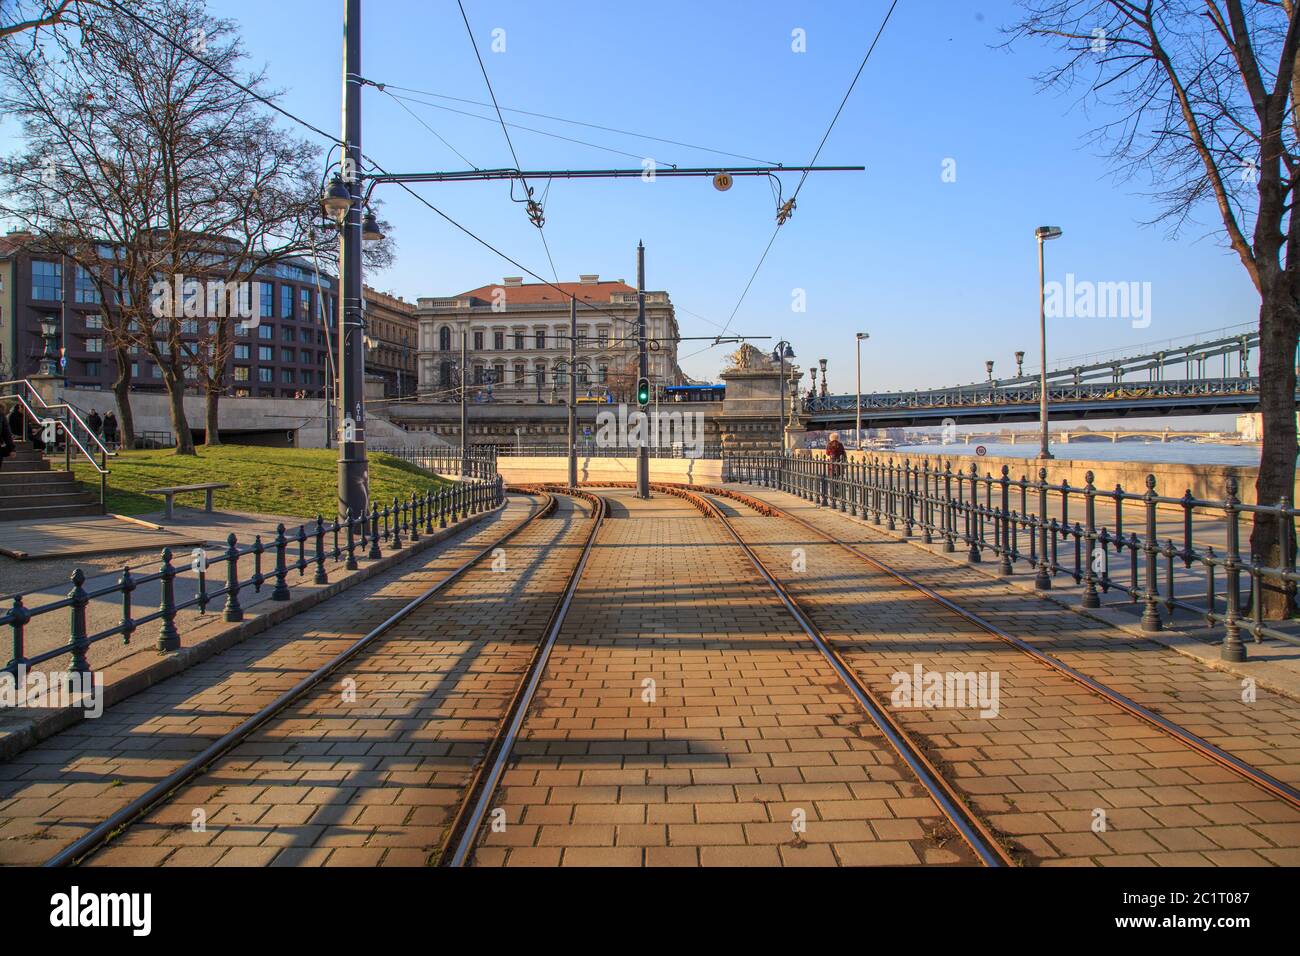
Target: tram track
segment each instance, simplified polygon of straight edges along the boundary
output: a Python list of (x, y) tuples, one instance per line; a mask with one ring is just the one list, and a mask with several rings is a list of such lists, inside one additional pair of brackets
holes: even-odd
[(86, 862), (110, 845), (133, 826), (165, 806), (244, 743), (272, 723), (293, 705), (309, 698), (328, 679), (340, 673), (378, 643), (396, 627), (527, 530), (556, 512), (558, 499), (555, 492), (511, 487), (510, 491), (540, 498), (526, 516), (418, 594), (382, 621), (256, 712), (240, 721), (236, 726), (211, 743), (195, 756), (160, 779), (147, 790), (98, 823), (77, 839), (44, 862), (45, 867), (75, 866)]

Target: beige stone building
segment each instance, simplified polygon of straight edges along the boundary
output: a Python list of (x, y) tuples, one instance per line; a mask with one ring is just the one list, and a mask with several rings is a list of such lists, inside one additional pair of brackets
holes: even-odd
[[(467, 378), (476, 397), (506, 402), (565, 402), (568, 396), (570, 297), (577, 298), (577, 381), (578, 395), (612, 393), (615, 401), (627, 400), (635, 389), (637, 352), (636, 341), (637, 291), (622, 280), (602, 280), (596, 275), (581, 275), (577, 283), (527, 283), (515, 276), (450, 297), (419, 298), (416, 312), (419, 326), (418, 379), (420, 396), (432, 400), (450, 400), (457, 379), (462, 331), (466, 332)], [(646, 291), (646, 309), (649, 376), (656, 385), (678, 384), (685, 380), (677, 363), (678, 323), (667, 291)]]

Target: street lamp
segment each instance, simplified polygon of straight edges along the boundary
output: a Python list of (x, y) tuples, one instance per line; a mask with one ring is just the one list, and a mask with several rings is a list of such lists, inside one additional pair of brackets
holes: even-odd
[(861, 386), (861, 345), (862, 341), (870, 338), (869, 333), (859, 332), (855, 334), (857, 356), (856, 379), (856, 410), (855, 433), (857, 450), (861, 452), (861, 432), (862, 428), (861, 419), (861, 397), (862, 393)]
[(59, 323), (53, 316), (42, 317), (40, 324), (44, 347), (44, 351), (40, 361), (39, 370), (41, 375), (52, 376), (59, 374), (56, 346), (59, 334)]
[(322, 196), (321, 204), (328, 216), (333, 219), (335, 223), (341, 226), (346, 218), (353, 202), (351, 193), (338, 174), (332, 177), (328, 187)]
[(367, 207), (363, 220), (362, 229), (362, 237), (365, 242), (375, 242), (380, 241), (385, 238), (384, 234), (378, 224), (374, 212)]
[(1049, 460), (1055, 457), (1050, 453), (1049, 444), (1046, 342), (1044, 258), (1044, 242), (1058, 238), (1062, 235), (1062, 230), (1055, 226), (1039, 226), (1035, 232), (1037, 242), (1040, 285), (1040, 446), (1039, 459)]
[(986, 360), (986, 369), (989, 383), (993, 383), (993, 378), (994, 360)]
[(771, 357), (780, 364), (780, 406), (781, 442), (782, 453), (786, 450), (786, 429), (790, 422), (785, 399), (786, 379), (785, 365), (787, 361), (796, 357), (791, 345), (787, 340), (781, 340), (775, 347)]
[(1017, 378), (1023, 377), (1023, 363), (1025, 356), (1025, 351), (1017, 351), (1014, 353), (1017, 366)]

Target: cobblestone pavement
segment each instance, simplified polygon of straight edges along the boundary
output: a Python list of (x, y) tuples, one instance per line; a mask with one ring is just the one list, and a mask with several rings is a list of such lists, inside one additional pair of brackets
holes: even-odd
[[(998, 674), (1000, 698), (996, 716), (980, 717), (978, 706), (894, 709), (990, 823), (1030, 855), (1027, 862), (1123, 865), (1300, 865), (1300, 812), (897, 582), (789, 521), (762, 517), (738, 504), (717, 499), (771, 570), (781, 578), (877, 694), (888, 700), (899, 673)], [(1243, 703), (1241, 678), (1018, 592), (958, 565), (948, 564), (831, 511), (770, 489), (745, 490), (867, 551), (1004, 629), (1282, 780), (1300, 781), (1300, 703), (1260, 689), (1256, 701)]]
[[(504, 512), (433, 548), (410, 564), (395, 568), (110, 708), (100, 719), (84, 721), (0, 765), (0, 864), (37, 864), (50, 857), (368, 631), (527, 515), (530, 500), (512, 495)], [(368, 836), (383, 836), (380, 818), (396, 804), (416, 813), (420, 808), (403, 800), (406, 785), (427, 789), (439, 770), (425, 767), (455, 748), (424, 739), (418, 727), (422, 708), (435, 709), (418, 690), (436, 687), (438, 680), (461, 680), (474, 666), (473, 658), (434, 668), (428, 649), (415, 656), (406, 644), (413, 631), (448, 613), (441, 602), (438, 610), (412, 616), (396, 636), (406, 656), (366, 655), (356, 665), (356, 700), (340, 717), (341, 696), (334, 698), (333, 713), (291, 712), (289, 724), (275, 722), (207, 776), (188, 792), (181, 836), (166, 816), (132, 832), (95, 859), (101, 863), (265, 863), (298, 840), (309, 847), (325, 836), (332, 816), (353, 830), (338, 846), (363, 847)], [(521, 573), (497, 583), (493, 598), (485, 599), (481, 581), (452, 596), (454, 617), (477, 621), (492, 619), (499, 596), (527, 582), (529, 562), (545, 549), (545, 538), (531, 549), (522, 540), (532, 529), (510, 542)], [(207, 833), (189, 830), (195, 808), (206, 815)], [(552, 535), (567, 522), (548, 520), (539, 523)], [(165, 842), (169, 834), (188, 845), (180, 852)], [(305, 827), (296, 837), (278, 828), (292, 825)]]
[(494, 804), (505, 811), (505, 829), (485, 829), (475, 855), (476, 865), (735, 865), (974, 864), (975, 858), (857, 705), (831, 669), (717, 522), (703, 518), (687, 501), (659, 494), (646, 502), (623, 490), (607, 492), (612, 512), (598, 540)]

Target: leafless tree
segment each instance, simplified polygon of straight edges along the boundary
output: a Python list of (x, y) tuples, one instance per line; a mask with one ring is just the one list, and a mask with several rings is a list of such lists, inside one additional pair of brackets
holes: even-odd
[[(1107, 116), (1092, 134), (1120, 175), (1147, 183), (1160, 210), (1155, 219), (1173, 232), (1197, 226), (1199, 214), (1208, 213), (1217, 224), (1211, 228), (1237, 256), (1259, 294), (1260, 362), (1263, 444), (1255, 495), (1260, 503), (1273, 504), (1294, 494), (1297, 445), (1294, 362), (1300, 319), (1300, 219), (1293, 215), (1294, 185), (1300, 169), (1296, 58), (1300, 48), (1300, 0), (1020, 0), (1024, 16), (1008, 30), (1008, 43), (1043, 37), (1059, 51), (1061, 60), (1038, 78), (1045, 87), (1082, 88), (1085, 100)], [(1259, 515), (1251, 532), (1251, 553), (1279, 567), (1295, 546), (1295, 528), (1282, 532), (1275, 518)], [(1265, 612), (1272, 618), (1294, 612), (1293, 598), (1283, 586), (1265, 589)]]
[(0, 39), (23, 33), (37, 33), (43, 28), (76, 22), (84, 15), (99, 4), (92, 0), (7, 0), (0, 0)]

